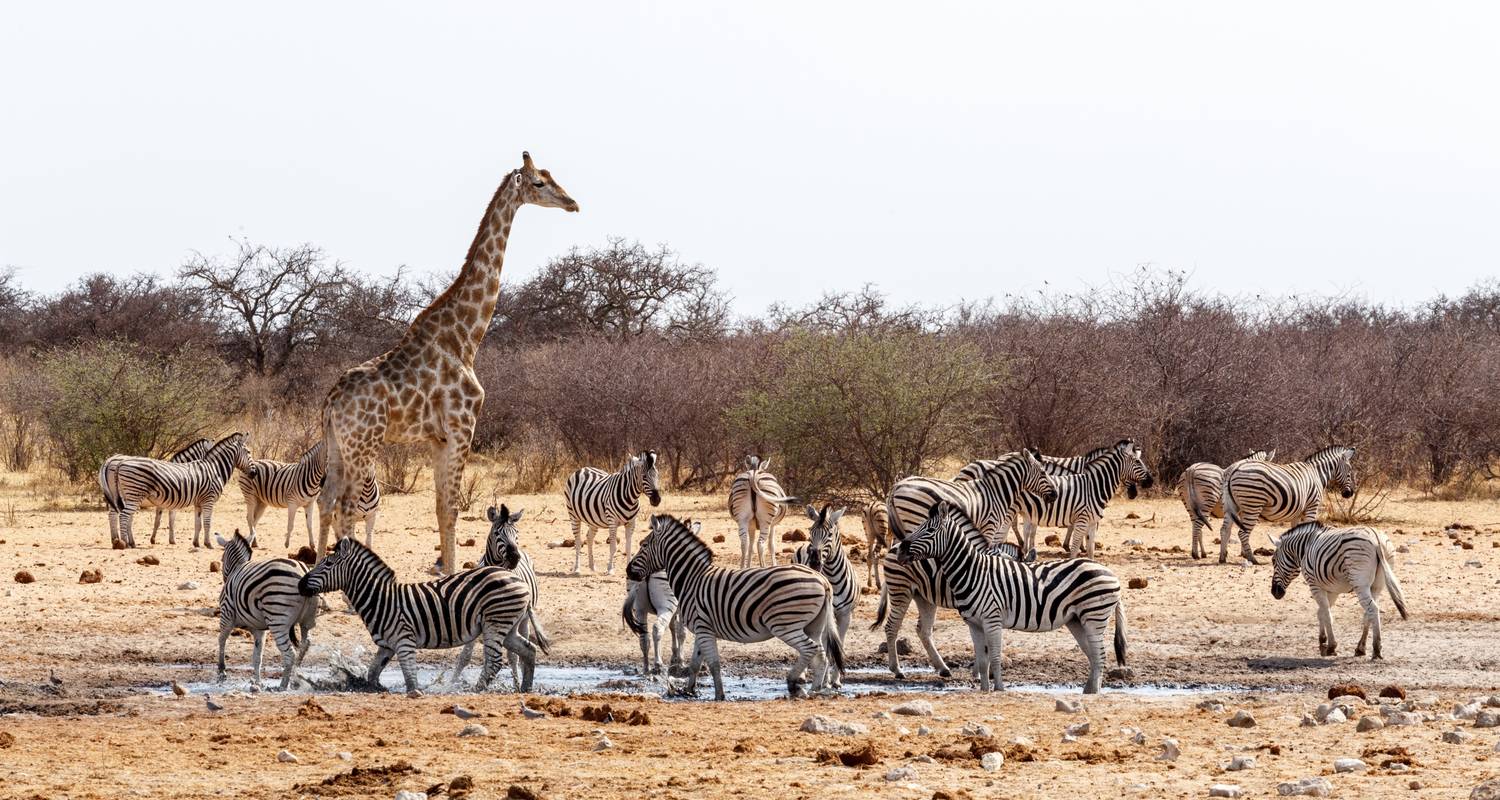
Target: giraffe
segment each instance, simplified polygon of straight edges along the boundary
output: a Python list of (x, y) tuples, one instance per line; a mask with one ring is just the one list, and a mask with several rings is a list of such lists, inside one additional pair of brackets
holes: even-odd
[(450, 286), (416, 317), (399, 343), (389, 351), (343, 373), (329, 392), (321, 413), (327, 465), (325, 483), (320, 495), (320, 555), (327, 552), (329, 528), (336, 523), (338, 539), (351, 535), (362, 478), (373, 477), (376, 454), (385, 443), (428, 443), (432, 450), (438, 524), (441, 540), (440, 571), (452, 574), (456, 566), (455, 529), (459, 488), (485, 391), (472, 369), (476, 354), (488, 327), (498, 298), (503, 257), (514, 216), (521, 205), (530, 204), (576, 212), (580, 207), (546, 171), (536, 169), (528, 153), (522, 153), (523, 166), (507, 175), (491, 199), (458, 276)]

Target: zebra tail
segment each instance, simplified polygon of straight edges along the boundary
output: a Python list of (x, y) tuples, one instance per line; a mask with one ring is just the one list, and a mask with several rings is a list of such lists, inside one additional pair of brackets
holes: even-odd
[(1376, 552), (1377, 562), (1387, 590), (1391, 597), (1402, 619), (1406, 621), (1409, 617), (1401, 585), (1391, 566), (1382, 546), (1377, 541)]
[(823, 643), (830, 665), (841, 674), (845, 671), (845, 656), (842, 644), (835, 621), (831, 594), (826, 598), (821, 615), (825, 623)]
[(541, 650), (543, 654), (550, 655), (550, 647), (551, 641), (541, 626), (538, 618), (534, 612), (534, 608), (528, 608), (528, 617), (531, 634), (531, 639), (534, 645)]
[(1119, 598), (1115, 606), (1115, 613), (1114, 649), (1117, 665), (1126, 666), (1126, 619), (1123, 598)]
[[(1239, 516), (1237, 507), (1229, 490), (1227, 477), (1222, 485), (1221, 494), (1221, 501), (1223, 505), (1226, 520), (1230, 522), (1236, 527), (1243, 532), (1244, 528), (1242, 521)], [(1269, 527), (1266, 527), (1267, 536), (1270, 536)]]
[(109, 460), (108, 459), (100, 466), (99, 482), (106, 507), (111, 511), (119, 512), (122, 507), (119, 497), (117, 481), (117, 471), (109, 469)]
[(875, 619), (868, 630), (874, 631), (880, 629), (885, 623), (889, 614), (889, 586), (888, 581), (882, 581), (880, 598)]
[(1212, 527), (1211, 523), (1204, 512), (1202, 499), (1190, 480), (1184, 475), (1180, 480), (1180, 487), (1192, 522), (1200, 525)]
[[(638, 636), (645, 635), (646, 631), (644, 620), (638, 619), (633, 612), (636, 598), (634, 591), (627, 593), (621, 611), (621, 619), (629, 629)], [(640, 590), (640, 585), (637, 585), (635, 592)]]

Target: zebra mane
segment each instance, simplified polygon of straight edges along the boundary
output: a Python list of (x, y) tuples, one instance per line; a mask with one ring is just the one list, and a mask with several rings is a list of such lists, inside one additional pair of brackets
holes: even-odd
[(201, 437), (176, 450), (165, 460), (174, 461), (186, 453), (200, 447), (207, 447), (213, 443), (205, 437)]
[(1022, 450), (1004, 454), (995, 459), (983, 459), (972, 461), (965, 465), (955, 477), (954, 480), (980, 480), (987, 474), (1007, 468), (1024, 460), (1027, 451)]
[(339, 542), (349, 541), (354, 551), (351, 557), (369, 566), (372, 572), (377, 579), (395, 582), (396, 578), (394, 569), (372, 549), (366, 546), (352, 535)]
[(686, 548), (693, 551), (706, 553), (710, 562), (715, 558), (712, 548), (694, 533), (691, 526), (691, 518), (684, 520), (670, 514), (661, 514), (653, 516), (665, 520), (668, 527), (661, 532), (671, 534), (673, 539), (680, 538), (687, 542)]
[(1344, 456), (1346, 452), (1352, 453), (1354, 448), (1343, 445), (1332, 445), (1323, 448), (1315, 452), (1303, 459), (1304, 462), (1311, 463), (1317, 463), (1321, 461), (1334, 461)]
[(226, 580), (236, 571), (251, 560), (252, 554), (252, 547), (250, 541), (236, 528), (233, 538), (229, 540), (219, 539), (223, 552), (221, 558), (221, 568), (222, 578)]

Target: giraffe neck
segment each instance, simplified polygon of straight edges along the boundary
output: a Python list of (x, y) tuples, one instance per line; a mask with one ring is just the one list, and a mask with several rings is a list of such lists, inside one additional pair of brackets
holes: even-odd
[(421, 313), (412, 324), (403, 342), (421, 349), (436, 350), (456, 355), (466, 364), (471, 365), (491, 321), (498, 298), (505, 249), (515, 214), (521, 203), (517, 186), (511, 177), (507, 175), (488, 206), (462, 268), (452, 284)]

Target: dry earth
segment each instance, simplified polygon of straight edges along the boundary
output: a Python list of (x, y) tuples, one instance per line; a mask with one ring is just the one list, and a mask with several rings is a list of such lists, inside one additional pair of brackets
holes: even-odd
[[(1472, 721), (1444, 719), (1457, 702), (1496, 693), (1500, 678), (1500, 513), (1492, 503), (1452, 503), (1408, 498), (1388, 503), (1382, 527), (1409, 550), (1395, 561), (1413, 613), (1403, 622), (1384, 599), (1385, 662), (1350, 656), (1358, 631), (1358, 605), (1348, 596), (1335, 611), (1342, 655), (1318, 658), (1313, 602), (1299, 590), (1278, 603), (1269, 597), (1269, 569), (1188, 559), (1186, 515), (1174, 499), (1117, 501), (1101, 529), (1102, 557), (1123, 578), (1146, 577), (1149, 587), (1127, 592), (1134, 683), (1212, 688), (1163, 698), (1113, 692), (1089, 699), (1076, 696), (1085, 663), (1066, 632), (1008, 636), (1006, 681), (1065, 685), (1057, 692), (931, 694), (934, 718), (878, 717), (908, 698), (874, 694), (807, 701), (668, 702), (650, 685), (643, 694), (563, 698), (571, 715), (524, 720), (502, 677), (495, 692), (458, 697), (351, 694), (286, 695), (240, 692), (214, 696), (226, 709), (211, 714), (198, 694), (176, 699), (165, 686), (212, 679), (219, 576), (208, 571), (219, 551), (194, 550), (183, 538), (131, 551), (111, 551), (102, 511), (50, 512), (26, 475), (0, 477), (0, 798), (390, 797), (471, 776), (473, 798), (505, 797), (513, 784), (544, 798), (685, 797), (964, 797), (1207, 796), (1211, 783), (1239, 784), (1248, 796), (1274, 795), (1278, 781), (1326, 775), (1337, 797), (1466, 797), (1477, 783), (1500, 776), (1499, 729), (1474, 729)], [(634, 638), (620, 630), (621, 575), (571, 577), (572, 551), (548, 546), (570, 536), (559, 496), (507, 497), (528, 512), (521, 531), (544, 579), (541, 615), (556, 645), (545, 663), (633, 667), (639, 655)], [(1424, 723), (1356, 734), (1354, 723), (1299, 727), (1332, 685), (1350, 681), (1374, 691), (1392, 683), (1433, 704)], [(414, 580), (435, 556), (431, 494), (389, 497), (375, 545)], [(737, 558), (737, 538), (719, 497), (667, 496), (661, 510), (702, 519), (721, 559)], [(320, 617), (308, 663), (312, 668), (369, 643), (356, 617), (335, 610)], [(723, 646), (728, 673), (778, 675), (789, 651), (779, 644)], [(847, 646), (856, 668), (880, 668), (877, 634), (868, 631), (877, 598), (863, 596)], [(1009, 755), (998, 772), (985, 772), (970, 752), (962, 728), (984, 723)], [(799, 733), (801, 721), (815, 713), (868, 726), (868, 733), (851, 737)], [(968, 634), (948, 611), (939, 621), (938, 647), (967, 665)], [(486, 530), (477, 509), (460, 522), (461, 557), (477, 560)], [(617, 713), (644, 710), (649, 726), (583, 720), (584, 707), (605, 702)], [(868, 741), (875, 745), (871, 767), (819, 764), (818, 751), (857, 751)], [(464, 722), (441, 712), (456, 700), (479, 713), (489, 736), (460, 738)], [(221, 532), (243, 525), (243, 504), (232, 490), (216, 513)], [(229, 650), (235, 685), (244, 685), (249, 640), (235, 637)], [(283, 517), (269, 514), (260, 537), (279, 556)], [(1333, 761), (1361, 756), (1371, 767), (1363, 773), (1333, 774)], [(1084, 700), (1080, 715), (1054, 712), (1054, 695)], [(1234, 755), (1256, 755), (1257, 766), (1235, 773), (1222, 768)], [(1181, 743), (1176, 762), (1156, 760), (1163, 736)], [(1254, 728), (1229, 728), (1227, 718), (1242, 708), (1256, 716)], [(1064, 743), (1063, 729), (1086, 718), (1090, 732)], [(1451, 729), (1472, 735), (1464, 745), (1441, 741)], [(1476, 527), (1452, 538), (1443, 531), (1455, 521)], [(1140, 728), (1146, 744), (1135, 744), (1121, 728)], [(81, 572), (101, 570), (99, 583), (79, 583)], [(1391, 759), (1411, 762), (1404, 772), (1380, 766)], [(279, 675), (279, 662), (269, 644), (268, 673)], [(1207, 697), (1223, 702), (1223, 711), (1198, 708)], [(595, 752), (601, 729), (615, 746)], [(296, 764), (277, 761), (281, 749), (297, 755)], [(430, 653), (426, 662), (442, 664), (449, 653)], [(23, 569), (35, 583), (10, 582)], [(136, 563), (149, 553), (160, 565)]]

